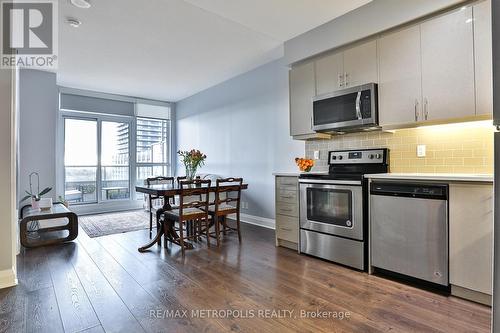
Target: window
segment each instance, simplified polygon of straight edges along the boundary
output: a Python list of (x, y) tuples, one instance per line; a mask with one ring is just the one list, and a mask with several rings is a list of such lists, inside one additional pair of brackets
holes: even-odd
[(98, 212), (141, 207), (144, 195), (134, 191), (136, 185), (143, 185), (146, 178), (156, 176), (171, 176), (171, 106), (167, 103), (137, 99), (126, 97), (118, 98), (114, 95), (95, 93), (88, 95), (78, 93), (68, 88), (61, 88), (60, 97), (60, 115), (59, 130), (61, 140), (58, 144), (58, 157), (63, 163), (57, 165), (57, 191), (63, 192), (66, 199), (74, 205), (82, 205), (76, 209), (82, 212)]
[(142, 200), (144, 196), (133, 191), (135, 184), (143, 184), (146, 178), (156, 176), (171, 176), (170, 149), (170, 120), (141, 117), (127, 117), (95, 114), (89, 115), (82, 112), (63, 112), (64, 138), (64, 191), (66, 200), (74, 204), (94, 204), (117, 201)]
[[(138, 117), (136, 120), (136, 184), (143, 185), (146, 178), (158, 176), (170, 176), (170, 151), (169, 147), (170, 137), (170, 121), (161, 119)], [(142, 199), (140, 195), (137, 195), (137, 199)]]

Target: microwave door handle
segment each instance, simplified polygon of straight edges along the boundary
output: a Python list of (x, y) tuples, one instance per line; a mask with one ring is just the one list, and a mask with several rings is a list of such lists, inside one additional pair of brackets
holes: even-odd
[(361, 91), (359, 91), (357, 95), (356, 102), (356, 113), (358, 120), (362, 120), (361, 105)]

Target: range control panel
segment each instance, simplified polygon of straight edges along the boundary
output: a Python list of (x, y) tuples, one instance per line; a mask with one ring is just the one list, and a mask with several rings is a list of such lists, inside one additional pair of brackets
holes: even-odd
[(387, 154), (387, 149), (369, 149), (367, 150), (331, 151), (329, 153), (329, 164), (378, 164), (386, 162)]

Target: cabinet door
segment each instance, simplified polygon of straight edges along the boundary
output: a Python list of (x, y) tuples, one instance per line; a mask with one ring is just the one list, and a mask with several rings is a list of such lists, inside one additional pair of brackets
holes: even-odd
[(454, 285), (491, 295), (492, 291), (492, 266), (493, 244), (493, 185), (451, 184), (450, 189), (449, 207), (450, 269), (450, 283)]
[(381, 126), (410, 123), (415, 121), (422, 120), (421, 103), (422, 98), (421, 93), (421, 68), (420, 45), (420, 26), (416, 26), (388, 35), (380, 39), (378, 48), (379, 54), (379, 118)]
[(343, 56), (342, 52), (327, 56), (316, 61), (316, 91), (317, 95), (320, 95), (333, 92), (344, 88)]
[(292, 68), (289, 73), (290, 97), (290, 131), (292, 136), (299, 135), (313, 134), (312, 125), (312, 107), (313, 109), (312, 99), (315, 95), (315, 82), (314, 63), (311, 62)]
[(492, 114), (493, 110), (493, 98), (492, 75), (492, 33), (491, 10), (491, 2), (490, 0), (479, 3), (473, 7), (474, 23), (475, 72), (476, 88), (476, 115), (483, 115)]
[(350, 87), (374, 82), (378, 83), (377, 56), (377, 42), (374, 40), (347, 50), (344, 53), (344, 57), (345, 86)]
[(468, 7), (437, 18), (421, 24), (422, 70), (422, 81), (424, 112), (424, 119), (433, 120), (464, 117), (475, 115), (474, 68), (472, 7)]

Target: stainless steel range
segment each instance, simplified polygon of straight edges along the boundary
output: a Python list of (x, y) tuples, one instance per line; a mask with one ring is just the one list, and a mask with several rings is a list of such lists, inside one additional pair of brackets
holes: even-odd
[(367, 182), (363, 179), (363, 174), (384, 173), (388, 172), (388, 149), (368, 149), (363, 150), (329, 151), (329, 174), (304, 174), (299, 177), (300, 189), (300, 252), (332, 261), (361, 270), (367, 270), (367, 192)]

